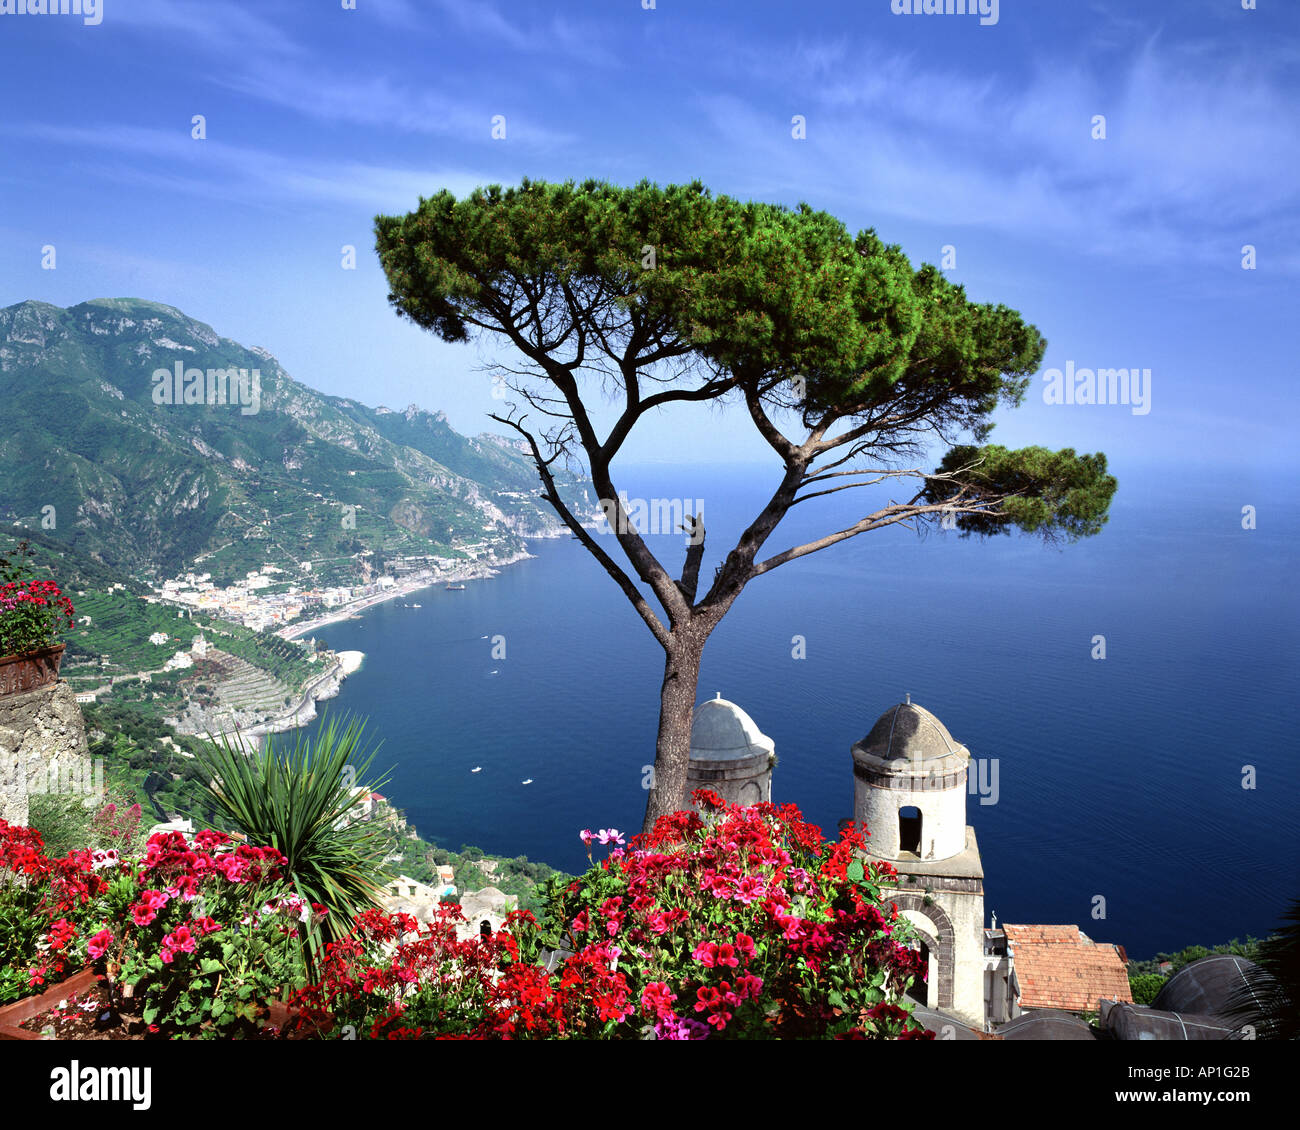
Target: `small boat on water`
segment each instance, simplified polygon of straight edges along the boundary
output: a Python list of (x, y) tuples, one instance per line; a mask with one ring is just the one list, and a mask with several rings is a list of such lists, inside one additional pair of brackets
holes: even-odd
[(524, 785), (528, 785), (534, 782), (532, 778), (528, 778), (520, 782)]
[(423, 607), (420, 603), (414, 603), (409, 606), (416, 609)]
[(478, 773), (482, 771), (482, 767), (475, 767), (471, 769), (471, 773)]
[(445, 586), (445, 591), (461, 591), (466, 589), (466, 585), (462, 584), (450, 584), (450, 583)]

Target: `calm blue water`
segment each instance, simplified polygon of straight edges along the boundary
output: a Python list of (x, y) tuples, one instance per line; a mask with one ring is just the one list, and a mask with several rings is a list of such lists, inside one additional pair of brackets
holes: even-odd
[[(983, 542), (896, 529), (873, 532), (788, 565), (750, 584), (705, 651), (700, 698), (720, 693), (744, 707), (777, 745), (774, 800), (795, 802), (826, 830), (852, 811), (851, 744), (906, 693), (936, 713), (976, 757), (999, 759), (998, 803), (967, 803), (986, 869), (986, 908), (1005, 922), (1079, 924), (1092, 938), (1123, 943), (1133, 956), (1268, 932), (1300, 884), (1296, 829), (1300, 776), (1295, 747), (1300, 603), (1293, 584), (1297, 507), (1272, 479), (1115, 469), (1122, 486), (1102, 535), (1059, 551), (1018, 536)], [(369, 716), (369, 733), (384, 744), (375, 765), (393, 769), (387, 792), (426, 837), (454, 849), (466, 843), (579, 872), (587, 864), (577, 831), (610, 825), (637, 831), (643, 815), (642, 766), (653, 761), (662, 653), (620, 592), (580, 545), (570, 539), (532, 543), (533, 559), (455, 593), (433, 588), (374, 610), (318, 633), (333, 648), (363, 650), (368, 659), (329, 708)], [(628, 493), (703, 499), (713, 552), (701, 576), (710, 578), (726, 537), (756, 512), (772, 472), (658, 467), (625, 475)], [(852, 521), (854, 491), (798, 507), (769, 545), (772, 551)], [(652, 541), (677, 573), (682, 552), (680, 535)], [(1259, 508), (1258, 530), (1240, 529), (1244, 504)], [(1107, 659), (1091, 659), (1093, 636), (1106, 636)], [(807, 659), (791, 658), (794, 635), (806, 636)], [(1246, 764), (1256, 767), (1257, 789), (1240, 787)], [(491, 657), (495, 635), (505, 636), (506, 659)], [(1105, 922), (1092, 918), (1096, 895), (1106, 898)]]

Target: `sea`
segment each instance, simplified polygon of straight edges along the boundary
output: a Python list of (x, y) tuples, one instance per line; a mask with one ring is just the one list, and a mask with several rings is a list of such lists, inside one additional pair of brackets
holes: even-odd
[[(852, 747), (887, 709), (907, 698), (934, 712), (983, 765), (984, 789), (966, 802), (985, 868), (986, 911), (1003, 923), (1077, 924), (1094, 940), (1121, 943), (1134, 958), (1269, 933), (1300, 888), (1298, 714), (1300, 601), (1294, 581), (1300, 506), (1277, 474), (1113, 465), (1120, 487), (1101, 534), (1064, 547), (1017, 535), (981, 539), (896, 527), (870, 532), (783, 566), (751, 583), (707, 643), (698, 698), (721, 696), (742, 706), (777, 747), (772, 799), (795, 804), (830, 835), (853, 808)], [(494, 855), (525, 856), (575, 874), (589, 866), (580, 829), (640, 830), (656, 730), (663, 653), (617, 586), (575, 538), (531, 541), (531, 558), (456, 592), (430, 587), (319, 630), (320, 642), (367, 657), (324, 716), (363, 716), (388, 796), (425, 838), (451, 849), (473, 844)], [(773, 467), (629, 466), (616, 479), (631, 499), (677, 500), (703, 513), (707, 530), (702, 592), (726, 549), (776, 486)], [(906, 497), (910, 480), (835, 494), (798, 505), (768, 543), (771, 553), (850, 525), (873, 504)], [(686, 547), (681, 532), (650, 530), (647, 541), (676, 576)], [(611, 534), (597, 534), (604, 546), (619, 556)]]

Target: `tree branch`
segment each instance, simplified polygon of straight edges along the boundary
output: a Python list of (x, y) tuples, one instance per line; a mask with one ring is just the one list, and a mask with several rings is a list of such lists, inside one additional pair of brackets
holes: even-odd
[(911, 502), (904, 504), (893, 504), (878, 511), (852, 526), (800, 546), (794, 547), (754, 565), (750, 577), (757, 577), (791, 561), (868, 531), (891, 525), (907, 522), (916, 517), (932, 513), (954, 513), (987, 514), (996, 513), (994, 506), (983, 500), (963, 504), (956, 502), (961, 493), (944, 502), (918, 506)]
[(561, 519), (619, 586), (659, 643), (666, 649), (670, 646), (670, 634), (637, 587), (580, 523), (560, 497), (548, 465), (562, 454), (562, 449), (557, 450), (550, 460), (544, 459), (533, 435), (517, 421), (490, 413), (490, 418), (507, 425), (520, 433), (528, 443), (534, 460), (545, 488), (545, 495)]
[(686, 553), (682, 576), (678, 586), (688, 606), (694, 604), (698, 587), (699, 573), (704, 553), (706, 533), (702, 517), (698, 514), (686, 517), (689, 526), (683, 528), (692, 536)]

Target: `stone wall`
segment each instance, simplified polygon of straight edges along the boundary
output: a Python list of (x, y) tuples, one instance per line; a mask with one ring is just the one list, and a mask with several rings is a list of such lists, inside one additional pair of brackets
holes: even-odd
[(746, 806), (771, 801), (771, 787), (775, 755), (764, 750), (749, 756), (709, 759), (692, 750), (688, 765), (686, 790), (687, 808), (698, 808), (690, 798), (695, 789), (709, 789), (715, 792), (726, 802)]
[(0, 697), (0, 818), (14, 824), (28, 823), (28, 794), (53, 791), (88, 792), (92, 778), (92, 769), (83, 717), (70, 684), (60, 681), (30, 692)]
[(926, 939), (931, 951), (931, 977), (928, 983), (927, 1005), (953, 1014), (977, 1031), (983, 1031), (985, 1020), (983, 934), (983, 892), (940, 889), (936, 886), (929, 890), (883, 890), (883, 901), (896, 903), (901, 914), (914, 924)]

